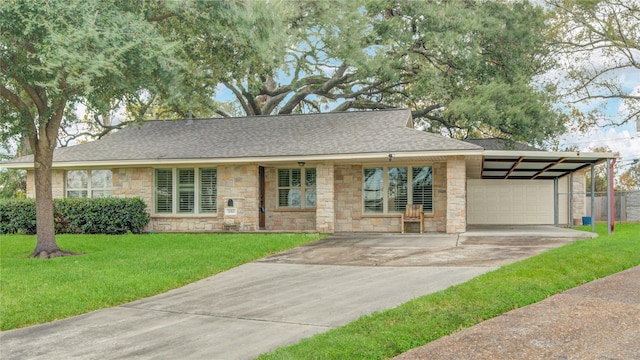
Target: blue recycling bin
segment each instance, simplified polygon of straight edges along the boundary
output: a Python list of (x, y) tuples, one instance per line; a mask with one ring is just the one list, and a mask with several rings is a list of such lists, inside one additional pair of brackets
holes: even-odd
[(584, 216), (583, 218), (582, 216), (582, 221), (583, 225), (591, 225), (592, 221), (592, 218), (589, 216)]

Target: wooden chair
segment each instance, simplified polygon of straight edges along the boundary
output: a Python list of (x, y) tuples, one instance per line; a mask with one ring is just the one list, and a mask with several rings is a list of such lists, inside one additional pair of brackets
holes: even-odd
[(424, 229), (424, 219), (423, 206), (420, 204), (407, 204), (405, 211), (402, 215), (401, 220), (402, 218), (402, 233), (405, 234), (405, 223), (418, 223), (419, 221), (420, 227), (420, 233), (423, 233)]

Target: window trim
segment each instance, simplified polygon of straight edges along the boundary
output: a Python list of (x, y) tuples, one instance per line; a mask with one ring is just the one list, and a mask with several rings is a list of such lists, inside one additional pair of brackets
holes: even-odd
[[(361, 195), (361, 208), (363, 216), (397, 216), (402, 214), (403, 212), (389, 211), (389, 168), (407, 168), (407, 205), (413, 202), (413, 168), (430, 167), (432, 175), (431, 192), (431, 212), (424, 212), (425, 216), (431, 216), (435, 214), (434, 183), (434, 166), (431, 164), (395, 164), (391, 165), (369, 164), (371, 165), (362, 166), (362, 180), (361, 184), (362, 188)], [(375, 169), (377, 168), (382, 168), (382, 193), (383, 207), (382, 212), (367, 212), (365, 205), (365, 188), (364, 184), (365, 178), (365, 169)]]
[[(317, 167), (307, 167), (303, 166), (298, 168), (294, 167), (282, 167), (276, 168), (276, 178), (275, 180), (276, 190), (275, 194), (276, 198), (276, 210), (295, 211), (307, 210), (312, 211), (317, 208)], [(279, 186), (279, 174), (281, 170), (295, 170), (300, 168), (300, 187), (284, 186)], [(284, 206), (280, 205), (279, 197), (281, 189), (300, 189), (300, 206)], [(312, 189), (316, 191), (316, 205), (311, 206), (307, 206), (306, 194), (308, 189)], [(313, 186), (307, 186), (306, 183), (307, 170), (311, 170), (315, 171), (315, 181)]]
[[(219, 206), (218, 197), (218, 170), (216, 166), (189, 167), (179, 166), (174, 167), (160, 167), (154, 168), (153, 177), (154, 177), (153, 188), (153, 215), (161, 217), (217, 217)], [(179, 209), (179, 170), (193, 170), (194, 174), (194, 179), (193, 190), (194, 194), (193, 201), (193, 212), (181, 212)], [(157, 170), (171, 170), (171, 212), (158, 212), (157, 209)], [(209, 212), (204, 212), (201, 210), (202, 170), (214, 168), (216, 177), (215, 188), (215, 206), (213, 211)]]
[[(106, 196), (94, 197), (96, 198), (109, 197), (113, 196), (113, 170), (109, 168), (105, 169), (98, 168), (94, 169), (83, 168), (81, 169), (70, 169), (64, 171), (64, 198), (69, 198), (69, 191), (87, 191), (87, 197), (78, 197), (81, 198), (95, 198), (92, 196), (94, 191), (109, 191), (110, 194)], [(87, 171), (87, 188), (70, 188), (68, 182), (68, 173), (75, 171)], [(94, 188), (92, 185), (92, 173), (95, 171), (111, 171), (111, 183), (109, 187), (98, 187)]]

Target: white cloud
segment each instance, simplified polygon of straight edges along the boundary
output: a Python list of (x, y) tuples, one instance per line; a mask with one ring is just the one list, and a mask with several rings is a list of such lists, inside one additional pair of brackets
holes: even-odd
[(561, 139), (561, 143), (567, 146), (576, 145), (580, 151), (589, 152), (592, 148), (607, 146), (614, 152), (620, 152), (620, 159), (624, 164), (628, 164), (635, 159), (640, 159), (640, 134), (636, 133), (635, 128), (635, 122), (622, 128), (615, 128), (611, 127), (594, 129), (585, 134), (572, 133), (564, 135)]

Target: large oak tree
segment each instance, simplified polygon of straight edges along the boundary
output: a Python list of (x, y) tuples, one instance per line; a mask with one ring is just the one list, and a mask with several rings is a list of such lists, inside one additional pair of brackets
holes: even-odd
[[(552, 93), (533, 81), (537, 76), (545, 73), (553, 63), (547, 51), (544, 35), (546, 27), (544, 10), (525, 1), (492, 2), (462, 0), (440, 1), (337, 0), (289, 0), (275, 6), (258, 6), (276, 11), (270, 22), (258, 21), (270, 31), (241, 31), (200, 34), (198, 27), (177, 18), (170, 19), (172, 32), (178, 31), (190, 45), (185, 54), (204, 77), (189, 78), (200, 90), (171, 105), (157, 93), (140, 101), (131, 101), (131, 118), (143, 113), (150, 118), (186, 117), (190, 112), (199, 117), (219, 116), (244, 116), (406, 107), (411, 109), (416, 123), (427, 130), (459, 138), (488, 136), (501, 137), (535, 144), (561, 132), (564, 118), (554, 109)], [(93, 132), (99, 136), (110, 130), (111, 126), (101, 126)], [(214, 100), (223, 100), (220, 89), (232, 99), (222, 104)], [(269, 33), (276, 43), (254, 35)]]
[[(89, 113), (106, 114), (121, 102), (127, 104), (143, 102), (151, 96), (160, 95), (169, 104), (186, 104), (199, 93), (200, 79), (215, 81), (218, 68), (209, 69), (205, 77), (199, 75), (201, 68), (193, 46), (211, 56), (218, 50), (236, 49), (235, 44), (226, 42), (235, 33), (247, 34), (245, 39), (260, 38), (265, 41), (272, 29), (262, 31), (271, 25), (268, 14), (252, 7), (251, 3), (236, 1), (195, 2), (187, 1), (127, 1), (121, 2), (74, 0), (30, 1), (29, 0), (0, 1), (0, 107), (3, 111), (0, 123), (3, 138), (15, 136), (27, 139), (34, 157), (37, 227), (37, 244), (32, 257), (54, 257), (70, 253), (59, 249), (55, 239), (51, 179), (52, 158), (63, 119), (75, 119), (69, 111), (76, 103), (82, 103)], [(210, 39), (207, 50), (196, 46), (201, 39)], [(237, 61), (243, 58), (244, 54), (236, 54)]]
[(536, 7), (525, 1), (499, 2), (457, 0), (451, 1), (394, 1), (380, 0), (352, 1), (326, 0), (312, 2), (298, 1), (284, 21), (289, 22), (281, 47), (258, 53), (259, 61), (251, 66), (231, 68), (222, 83), (234, 97), (235, 115), (262, 115), (403, 107), (412, 109), (415, 121), (428, 130), (456, 137), (495, 136), (536, 143), (562, 131), (562, 118), (554, 108), (552, 94), (534, 83), (533, 79), (547, 71), (552, 63), (545, 46), (545, 15), (542, 8)]

